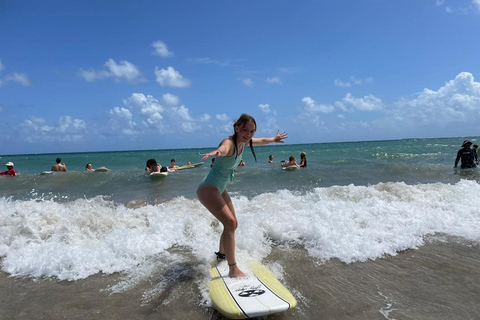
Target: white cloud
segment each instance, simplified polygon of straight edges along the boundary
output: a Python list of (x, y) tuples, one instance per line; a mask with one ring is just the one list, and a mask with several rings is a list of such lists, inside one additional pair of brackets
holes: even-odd
[(331, 105), (319, 104), (316, 103), (312, 98), (307, 96), (302, 99), (302, 101), (305, 105), (304, 111), (308, 113), (319, 113), (317, 112), (324, 113), (331, 113), (335, 111), (335, 107)]
[(480, 0), (472, 0), (472, 4), (478, 9), (480, 10)]
[(120, 61), (119, 65), (113, 59), (109, 59), (105, 64), (106, 70), (98, 70), (90, 69), (88, 70), (80, 69), (78, 73), (79, 75), (89, 82), (94, 82), (98, 80), (104, 80), (102, 79), (113, 77), (118, 83), (122, 80), (132, 83), (144, 82), (145, 80), (141, 73), (137, 67), (131, 63), (127, 61)]
[(143, 124), (147, 127), (160, 129), (162, 131), (166, 129), (165, 125), (162, 121), (164, 117), (163, 116), (164, 108), (157, 99), (150, 95), (146, 96), (141, 93), (135, 93), (129, 98), (124, 100), (124, 104), (131, 110), (137, 113), (144, 118)]
[(243, 82), (245, 86), (249, 87), (253, 87), (253, 81), (249, 78), (245, 78), (241, 80), (243, 81), (241, 82)]
[(218, 114), (216, 115), (216, 119), (220, 121), (228, 121), (231, 119), (224, 113), (222, 114)]
[(349, 105), (353, 106), (356, 109), (362, 111), (377, 111), (383, 109), (383, 104), (382, 100), (376, 97), (371, 94), (362, 98), (357, 98), (353, 97), (349, 92), (342, 101), (336, 103), (335, 105), (343, 110), (346, 110), (346, 106)]
[(79, 75), (89, 82), (93, 82), (107, 78), (111, 76), (108, 71), (96, 71), (92, 69), (88, 70), (86, 70), (80, 69), (78, 73)]
[(209, 114), (203, 114), (203, 115), (199, 117), (199, 121), (203, 122), (207, 122), (210, 121), (211, 117)]
[(157, 66), (155, 69), (156, 80), (162, 87), (166, 86), (179, 88), (183, 88), (190, 87), (191, 83), (190, 79), (183, 78), (183, 76), (177, 71), (172, 67), (168, 67), (167, 69), (159, 69)]
[(23, 86), (31, 86), (32, 84), (32, 83), (26, 74), (22, 73), (16, 73), (16, 72), (12, 74), (6, 76), (5, 80), (10, 81), (16, 82), (22, 85)]
[(344, 82), (340, 80), (336, 79), (334, 81), (335, 86), (340, 87), (351, 87), (351, 83), (347, 82)]
[(266, 82), (269, 83), (276, 83), (281, 84), (281, 82), (280, 78), (276, 77), (271, 77), (273, 78), (267, 77)]
[(269, 104), (259, 104), (258, 107), (263, 111), (261, 112), (268, 113), (271, 111), (270, 108)]
[(480, 83), (475, 81), (473, 75), (468, 72), (461, 72), (437, 91), (425, 89), (414, 99), (402, 99), (392, 105), (395, 107), (390, 111), (391, 116), (387, 119), (401, 125), (414, 126), (425, 125), (429, 125), (442, 126), (454, 123), (464, 122), (465, 124), (472, 123), (477, 123), (480, 119)]
[(152, 53), (155, 55), (157, 55), (164, 58), (173, 57), (174, 55), (174, 53), (168, 49), (167, 45), (162, 41), (159, 40), (152, 43), (152, 47), (156, 50)]
[(116, 81), (120, 81), (121, 79), (125, 79), (130, 82), (141, 82), (145, 80), (141, 76), (141, 74), (137, 67), (131, 63), (127, 61), (120, 61), (120, 64), (117, 64), (113, 59), (109, 59), (105, 64), (110, 72), (111, 76), (115, 78)]
[(84, 120), (78, 119), (74, 119), (70, 116), (64, 116), (60, 117), (57, 126), (49, 126), (44, 119), (32, 116), (31, 118), (24, 121), (21, 125), (21, 127), (24, 131), (23, 135), (25, 136), (27, 141), (34, 143), (35, 142), (71, 142), (84, 140), (87, 132), (87, 126)]
[(179, 104), (180, 103), (179, 98), (179, 97), (169, 93), (167, 93), (162, 96), (162, 98), (163, 102), (167, 105), (171, 106), (175, 106)]

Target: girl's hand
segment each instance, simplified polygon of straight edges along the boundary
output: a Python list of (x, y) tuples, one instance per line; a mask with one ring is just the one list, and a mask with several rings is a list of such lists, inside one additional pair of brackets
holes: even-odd
[(283, 143), (285, 142), (281, 140), (283, 140), (287, 138), (288, 138), (288, 134), (285, 132), (279, 133), (279, 129), (274, 137), (274, 142), (279, 143)]
[(216, 150), (206, 154), (201, 154), (202, 158), (201, 160), (204, 161), (208, 159), (208, 158), (214, 156), (212, 157), (217, 157), (221, 156), (221, 153), (218, 149)]

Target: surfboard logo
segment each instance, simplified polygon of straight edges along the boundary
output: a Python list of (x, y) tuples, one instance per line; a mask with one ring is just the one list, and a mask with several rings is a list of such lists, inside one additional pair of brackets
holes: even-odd
[(245, 290), (239, 293), (240, 298), (241, 297), (245, 297), (249, 298), (250, 297), (254, 297), (259, 296), (265, 293), (265, 291), (260, 289), (251, 289), (249, 290)]

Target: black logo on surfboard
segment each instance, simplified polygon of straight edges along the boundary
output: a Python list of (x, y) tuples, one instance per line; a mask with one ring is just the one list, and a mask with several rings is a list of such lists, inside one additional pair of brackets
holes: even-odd
[(265, 293), (265, 291), (260, 289), (251, 289), (249, 290), (244, 290), (241, 292), (239, 294), (240, 297), (247, 297), (247, 298), (251, 297), (255, 297), (261, 295)]

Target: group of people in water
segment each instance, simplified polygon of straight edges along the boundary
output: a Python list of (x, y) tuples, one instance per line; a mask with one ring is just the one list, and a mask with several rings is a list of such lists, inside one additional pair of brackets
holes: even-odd
[(468, 140), (465, 140), (462, 145), (462, 149), (461, 149), (457, 152), (457, 156), (455, 162), (454, 167), (457, 168), (458, 163), (461, 159), (461, 167), (462, 169), (471, 168), (476, 168), (476, 167), (479, 163), (478, 152), (478, 148), (479, 148), (478, 144), (474, 144), (472, 149), (471, 147), (473, 143)]

